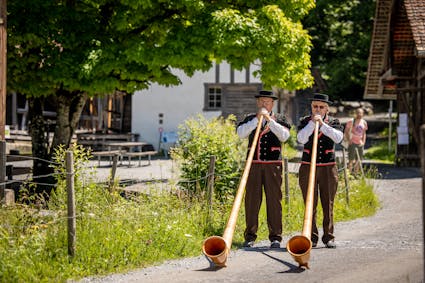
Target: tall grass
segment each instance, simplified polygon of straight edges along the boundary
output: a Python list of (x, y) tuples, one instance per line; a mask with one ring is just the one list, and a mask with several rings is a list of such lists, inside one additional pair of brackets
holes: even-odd
[[(376, 196), (373, 192), (373, 187), (372, 180), (369, 178), (356, 179), (351, 177), (349, 181), (349, 188), (348, 193), (349, 205), (347, 202), (347, 197), (343, 174), (341, 173), (339, 177), (339, 181), (337, 193), (334, 204), (334, 221), (346, 221), (361, 217), (369, 216), (374, 214), (379, 206), (379, 202)], [(284, 219), (283, 220), (283, 225), (286, 235), (295, 231), (302, 231), (303, 225), (305, 207), (301, 191), (298, 185), (298, 179), (292, 175), (290, 179), (290, 198), (288, 204), (283, 201), (282, 206)], [(317, 217), (316, 222), (319, 228), (322, 222), (323, 214), (319, 200), (317, 208)], [(368, 177), (376, 177), (376, 173), (369, 173)]]
[(388, 148), (388, 142), (384, 141), (381, 141), (381, 142), (370, 147), (365, 151), (364, 157), (372, 161), (377, 161), (390, 164), (395, 162), (395, 151), (396, 143), (393, 139), (391, 149)]
[[(74, 258), (68, 255), (67, 236), (67, 218), (65, 172), (63, 166), (64, 149), (60, 148), (57, 152), (56, 163), (61, 164), (55, 170), (59, 175), (54, 193), (43, 207), (29, 203), (0, 208), (0, 282), (63, 282), (88, 276), (109, 274), (158, 264), (167, 260), (201, 255), (202, 242), (210, 235), (222, 235), (231, 210), (233, 200), (214, 199), (212, 221), (208, 223), (207, 201), (203, 194), (196, 194), (188, 190), (183, 191), (174, 184), (170, 184), (169, 190), (165, 191), (153, 183), (148, 192), (123, 194), (121, 190), (109, 190), (102, 185), (94, 183), (84, 161), (90, 156), (75, 146), (74, 153), (77, 158), (75, 171), (76, 177), (75, 183), (77, 212), (76, 249)], [(351, 179), (350, 184), (350, 206), (345, 203), (344, 189), (341, 181), (335, 204), (335, 220), (342, 221), (373, 214), (378, 206), (371, 182)], [(304, 205), (296, 176), (290, 173), (290, 200), (288, 204), (283, 203), (283, 225), (285, 234), (301, 231), (304, 213)], [(243, 241), (244, 219), (245, 212), (242, 205), (237, 222), (233, 239), (234, 248), (240, 246)], [(260, 211), (259, 222), (258, 240), (266, 240), (268, 232), (264, 201)], [(322, 212), (318, 208), (318, 224)]]
[(109, 195), (103, 188), (97, 187), (97, 202), (87, 211), (79, 211), (77, 222), (77, 242), (76, 255), (72, 258), (67, 255), (67, 225), (66, 210), (40, 210), (27, 207), (15, 207), (0, 210), (1, 227), (0, 232), (0, 281), (9, 282), (64, 281), (69, 278), (76, 278), (93, 274), (103, 274), (146, 266), (168, 259), (199, 255), (201, 241), (204, 237), (202, 230), (205, 224), (202, 202), (188, 198), (183, 199), (169, 193), (133, 196), (130, 200), (123, 198), (117, 194)]
[[(391, 140), (391, 148), (388, 148), (388, 140), (382, 140), (378, 142), (372, 144), (372, 146), (365, 150), (364, 157), (369, 160), (381, 162), (391, 164), (389, 163), (394, 163), (395, 159), (396, 145), (397, 145), (396, 140), (396, 132), (393, 130)], [(379, 133), (379, 136), (383, 138), (388, 137), (389, 133), (389, 128), (385, 128), (382, 132)]]
[[(214, 204), (213, 223), (207, 223), (206, 202), (203, 198), (169, 192), (159, 192), (154, 185), (150, 193), (123, 197), (116, 192), (111, 194), (101, 186), (91, 185), (84, 188), (85, 196), (92, 195), (87, 202), (80, 199), (77, 222), (77, 246), (75, 255), (72, 259), (67, 253), (67, 226), (66, 209), (57, 204), (58, 200), (51, 200), (51, 207), (48, 211), (29, 206), (21, 205), (13, 207), (5, 207), (0, 210), (0, 282), (63, 282), (70, 278), (79, 278), (91, 275), (99, 275), (129, 270), (161, 263), (166, 260), (200, 255), (203, 240), (210, 235), (222, 235), (233, 203), (223, 204), (217, 200)], [(342, 221), (373, 214), (378, 205), (370, 184), (363, 180), (351, 180), (350, 206), (346, 205), (342, 187), (339, 191), (335, 205), (335, 220)], [(284, 230), (287, 234), (301, 230), (304, 212), (304, 206), (295, 175), (290, 175), (291, 192), (289, 205), (283, 204)], [(242, 206), (233, 238), (234, 247), (240, 246), (243, 240), (244, 218), (244, 210)], [(268, 235), (264, 204), (261, 209), (260, 218), (259, 240), (266, 240)], [(58, 189), (58, 195), (63, 194)], [(318, 220), (321, 213), (319, 208)]]

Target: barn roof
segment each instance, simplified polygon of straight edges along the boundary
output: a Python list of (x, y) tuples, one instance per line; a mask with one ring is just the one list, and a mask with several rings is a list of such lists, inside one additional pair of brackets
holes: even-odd
[(425, 57), (425, 1), (421, 0), (405, 0), (405, 6), (407, 15), (410, 25), (415, 43), (416, 55), (419, 57)]
[(374, 21), (374, 25), (368, 61), (368, 69), (366, 81), (364, 99), (396, 99), (396, 80), (405, 79), (410, 79), (412, 72), (419, 57), (425, 58), (425, 0), (377, 0)]

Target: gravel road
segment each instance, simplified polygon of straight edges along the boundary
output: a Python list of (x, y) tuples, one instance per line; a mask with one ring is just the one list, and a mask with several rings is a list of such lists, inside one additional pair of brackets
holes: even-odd
[(284, 238), (282, 248), (278, 250), (270, 250), (268, 241), (258, 242), (253, 248), (236, 250), (231, 252), (227, 260), (227, 268), (212, 268), (204, 256), (167, 262), (161, 265), (137, 270), (124, 274), (116, 274), (100, 278), (86, 278), (79, 282), (213, 282), (339, 282), (423, 282), (424, 278), (422, 200), (422, 180), (419, 168), (397, 168), (390, 166), (383, 166), (380, 170), (383, 178), (375, 181), (375, 191), (381, 202), (382, 207), (374, 216), (336, 224), (335, 230), (337, 245), (337, 249), (326, 249), (320, 244), (311, 250), (310, 269), (299, 268), (283, 246), (292, 235)]

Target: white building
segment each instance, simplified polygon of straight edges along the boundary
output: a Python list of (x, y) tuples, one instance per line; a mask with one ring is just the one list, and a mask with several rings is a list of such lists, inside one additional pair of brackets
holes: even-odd
[[(174, 142), (169, 139), (177, 133), (179, 125), (189, 118), (201, 114), (207, 118), (216, 117), (220, 115), (225, 115), (225, 109), (231, 108), (232, 103), (228, 98), (232, 96), (238, 95), (237, 99), (253, 98), (246, 103), (251, 107), (255, 107), (254, 99), (253, 97), (261, 87), (261, 81), (253, 76), (253, 72), (258, 68), (253, 65), (248, 69), (241, 71), (234, 71), (227, 62), (216, 66), (207, 72), (197, 72), (191, 77), (186, 76), (182, 71), (176, 72), (182, 83), (178, 86), (166, 87), (154, 84), (148, 90), (138, 91), (132, 96), (132, 132), (140, 134), (140, 140), (145, 141), (153, 145), (155, 149), (159, 149), (161, 133), (163, 137), (168, 138), (167, 142)], [(241, 110), (247, 111), (246, 107)]]

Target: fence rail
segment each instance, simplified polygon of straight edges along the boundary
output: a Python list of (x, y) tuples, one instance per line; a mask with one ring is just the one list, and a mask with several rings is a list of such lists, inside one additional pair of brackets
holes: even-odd
[[(76, 213), (77, 209), (75, 199), (74, 185), (75, 177), (74, 160), (72, 151), (66, 151), (65, 167), (67, 195), (67, 209), (68, 245), (68, 253), (70, 256), (74, 256), (76, 251), (76, 222), (78, 217)], [(205, 176), (201, 176), (196, 180), (179, 180), (179, 182), (197, 182), (202, 180), (207, 184), (208, 192), (206, 203), (206, 206), (212, 211), (214, 184), (215, 177), (220, 177), (220, 174), (215, 173), (215, 166), (216, 158), (212, 156), (210, 159), (209, 170)], [(282, 176), (284, 180), (283, 184), (285, 193), (285, 202), (289, 203), (290, 199), (289, 178), (289, 174), (298, 174), (299, 163), (288, 162), (288, 158), (284, 158)], [(105, 183), (111, 192), (114, 188), (115, 178), (117, 164), (117, 160), (115, 157), (111, 170), (110, 179)], [(3, 188), (7, 185), (17, 181), (11, 180), (5, 181), (6, 174), (2, 173), (4, 177), (0, 181), (0, 185), (3, 189), (3, 193), (6, 194), (8, 190)], [(6, 169), (6, 157), (5, 150), (0, 151), (0, 156), (2, 164), (2, 168)], [(38, 184), (37, 179), (44, 176), (31, 176), (24, 182), (31, 182), (30, 178), (34, 184)], [(346, 188), (345, 193), (347, 194), (346, 198), (348, 204), (348, 192), (349, 194), (347, 175), (344, 173), (346, 180)], [(346, 171), (346, 164), (345, 158), (339, 171), (343, 170)], [(1, 149), (5, 149), (5, 141), (1, 145)], [(59, 164), (56, 163), (46, 160), (46, 162), (57, 165)], [(65, 173), (54, 173), (49, 175), (55, 176), (56, 175)], [(8, 198), (4, 195), (5, 200)], [(6, 170), (0, 170), (5, 172)]]

